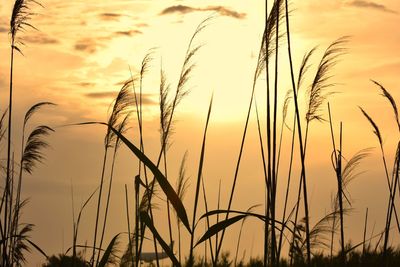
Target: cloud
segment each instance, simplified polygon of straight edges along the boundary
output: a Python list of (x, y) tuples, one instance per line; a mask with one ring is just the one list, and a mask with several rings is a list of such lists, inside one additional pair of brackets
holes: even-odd
[(160, 14), (161, 15), (176, 13), (184, 14), (194, 12), (202, 12), (213, 11), (218, 13), (223, 16), (227, 16), (232, 17), (238, 19), (242, 19), (246, 17), (246, 13), (240, 13), (238, 12), (222, 6), (210, 6), (203, 8), (194, 8), (189, 6), (181, 5), (174, 5), (176, 6), (171, 6), (163, 10)]
[(92, 87), (96, 84), (95, 83), (89, 82), (80, 82), (76, 84), (82, 87)]
[(26, 43), (39, 44), (56, 44), (60, 42), (56, 39), (44, 34), (37, 34), (35, 35), (31, 35), (23, 37), (24, 41), (28, 42)]
[(104, 45), (98, 42), (94, 39), (90, 38), (79, 39), (75, 44), (74, 49), (80, 51), (89, 53), (93, 53), (96, 52), (99, 47), (103, 47)]
[(196, 11), (200, 11), (198, 9), (187, 6), (181, 5), (175, 5), (177, 6), (172, 6), (165, 9), (160, 13), (160, 15), (164, 15), (174, 13), (179, 13), (184, 14)]
[[(93, 99), (111, 99), (116, 97), (118, 93), (117, 91), (100, 91), (98, 92), (93, 92), (84, 94), (84, 96)], [(156, 96), (153, 94), (142, 94), (142, 104), (145, 105), (158, 105), (158, 103), (154, 100), (152, 99)]]
[(146, 23), (139, 23), (135, 25), (140, 28), (144, 27), (148, 27), (149, 25)]
[(95, 99), (114, 98), (117, 94), (117, 92), (113, 91), (109, 91), (105, 92), (98, 92), (86, 93), (85, 95), (86, 97)]
[(369, 8), (382, 11), (385, 12), (393, 13), (397, 13), (397, 12), (386, 7), (385, 5), (376, 3), (371, 1), (361, 0), (356, 0), (352, 1), (348, 4), (351, 6), (362, 8)]
[(102, 13), (100, 14), (99, 15), (100, 19), (104, 20), (105, 21), (115, 21), (117, 20), (122, 16), (124, 15), (117, 13)]
[(6, 27), (0, 26), (0, 33), (4, 33), (9, 31)]
[(142, 32), (138, 30), (130, 30), (126, 31), (119, 31), (115, 32), (115, 35), (120, 36), (134, 36), (132, 35), (142, 34)]

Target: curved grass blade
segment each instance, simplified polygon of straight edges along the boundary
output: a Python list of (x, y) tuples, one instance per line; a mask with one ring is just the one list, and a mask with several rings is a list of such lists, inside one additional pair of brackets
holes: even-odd
[(104, 125), (109, 127), (111, 131), (113, 131), (130, 150), (150, 169), (161, 188), (164, 192), (170, 202), (173, 206), (180, 220), (191, 234), (191, 231), (186, 211), (183, 204), (176, 193), (173, 188), (165, 177), (153, 162), (132, 143), (122, 134), (117, 130), (106, 123), (102, 122), (87, 122), (85, 123), (80, 123), (75, 125), (82, 125), (99, 124)]
[[(257, 214), (257, 213), (241, 211), (233, 210), (212, 210), (214, 211), (210, 211), (202, 215), (197, 223), (202, 219), (209, 216), (220, 214), (224, 214), (229, 213), (242, 215), (254, 217), (262, 221), (266, 221), (265, 216), (266, 215)], [(275, 223), (281, 225), (288, 230), (293, 233), (293, 230), (289, 227), (287, 225), (288, 221), (283, 222), (276, 220), (274, 220)], [(267, 221), (272, 222), (272, 220), (270, 217)], [(251, 209), (256, 206), (253, 206), (249, 208)], [(274, 228), (278, 229), (280, 232), (280, 229), (276, 227)]]
[(117, 235), (113, 237), (102, 257), (100, 262), (98, 266), (101, 267), (105, 267), (109, 262), (112, 256), (114, 250), (114, 246), (115, 246), (117, 241), (120, 234), (117, 234)]
[(239, 221), (247, 217), (249, 215), (238, 215), (236, 216), (219, 222), (210, 227), (207, 231), (200, 239), (196, 244), (195, 246), (196, 246), (207, 240), (218, 233), (219, 232), (225, 229)]
[[(236, 216), (219, 222), (210, 227), (209, 227), (208, 231), (204, 234), (196, 244), (195, 246), (196, 246), (213, 236), (217, 234), (220, 231), (222, 231), (237, 222), (248, 217), (249, 216), (257, 218), (263, 221), (265, 221), (265, 216), (263, 215), (258, 214), (250, 212), (237, 211), (233, 210), (213, 210), (201, 216), (199, 220), (206, 217), (219, 214), (225, 213), (236, 214), (240, 214)], [(274, 221), (275, 223), (281, 225), (288, 230), (293, 233), (292, 229), (286, 225), (287, 223), (288, 222), (283, 223), (279, 221), (275, 220)], [(279, 227), (275, 226), (276, 229), (281, 230)], [(270, 223), (271, 223), (272, 219), (269, 219)]]
[(47, 259), (49, 258), (45, 252), (37, 245), (33, 242), (28, 239), (25, 240), (31, 245)]
[(141, 212), (140, 215), (141, 220), (142, 220), (151, 231), (156, 238), (159, 243), (165, 252), (171, 260), (174, 266), (176, 266), (180, 267), (181, 265), (177, 259), (176, 258), (172, 250), (168, 245), (162, 238), (152, 223), (150, 218), (148, 214), (145, 212)]

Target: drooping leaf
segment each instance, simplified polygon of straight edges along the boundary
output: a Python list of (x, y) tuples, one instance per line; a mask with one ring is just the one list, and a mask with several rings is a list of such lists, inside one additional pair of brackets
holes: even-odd
[(99, 124), (103, 125), (108, 126), (113, 133), (120, 138), (123, 143), (150, 169), (158, 183), (170, 202), (173, 206), (178, 216), (182, 223), (187, 229), (190, 233), (191, 231), (187, 215), (185, 208), (179, 197), (173, 188), (165, 177), (154, 163), (142, 152), (122, 134), (118, 132), (115, 128), (103, 122), (88, 122), (82, 123), (76, 125), (82, 125)]
[(181, 265), (175, 256), (172, 250), (168, 245), (162, 238), (154, 226), (149, 216), (146, 212), (141, 212), (140, 215), (141, 220), (143, 221), (153, 234), (165, 252), (171, 260), (174, 265), (180, 267)]
[(207, 240), (211, 237), (215, 235), (219, 232), (227, 228), (237, 222), (247, 217), (247, 215), (237, 215), (237, 216), (221, 221), (211, 226), (195, 245), (196, 246)]
[(110, 242), (106, 250), (103, 255), (99, 264), (98, 267), (105, 267), (107, 263), (109, 263), (111, 258), (113, 257), (113, 251), (115, 250), (114, 246), (116, 245), (118, 238), (120, 234), (115, 235), (113, 238)]
[(47, 259), (49, 258), (45, 252), (36, 244), (30, 240), (29, 239), (25, 240), (31, 245), (39, 252)]

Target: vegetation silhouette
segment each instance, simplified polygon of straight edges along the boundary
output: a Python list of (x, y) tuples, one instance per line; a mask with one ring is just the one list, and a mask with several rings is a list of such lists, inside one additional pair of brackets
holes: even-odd
[[(207, 155), (207, 137), (213, 106), (213, 96), (210, 97), (202, 138), (195, 180), (193, 211), (188, 210), (183, 198), (190, 183), (186, 173), (187, 154), (184, 153), (174, 189), (169, 168), (169, 148), (171, 150), (177, 109), (189, 93), (190, 77), (194, 75), (196, 55), (202, 46), (198, 39), (214, 17), (208, 17), (197, 26), (186, 49), (175, 92), (172, 91), (163, 67), (160, 68), (159, 109), (160, 150), (155, 161), (150, 157), (144, 139), (144, 84), (155, 50), (151, 49), (143, 59), (137, 73), (130, 73), (110, 107), (110, 112), (106, 122), (92, 121), (77, 123), (72, 126), (89, 127), (93, 125), (105, 126), (103, 157), (98, 187), (90, 194), (80, 210), (77, 218), (73, 215), (73, 239), (71, 247), (63, 253), (49, 257), (29, 236), (34, 225), (21, 223), (21, 210), (28, 202), (21, 198), (24, 176), (33, 172), (35, 167), (45, 159), (44, 149), (50, 146), (46, 139), (55, 129), (46, 125), (31, 126), (31, 117), (42, 108), (56, 105), (50, 102), (41, 102), (32, 106), (26, 113), (23, 121), (20, 160), (15, 160), (15, 147), (12, 136), (12, 119), (14, 52), (22, 53), (20, 33), (29, 28), (36, 28), (29, 22), (33, 15), (30, 5), (39, 3), (33, 0), (15, 0), (10, 25), (11, 48), (9, 101), (8, 108), (0, 117), (0, 142), (7, 142), (7, 154), (4, 178), (0, 211), (0, 244), (1, 266), (21, 266), (26, 263), (27, 254), (32, 248), (40, 252), (47, 261), (41, 266), (140, 266), (141, 262), (149, 261), (159, 267), (161, 258), (167, 258), (173, 266), (264, 266), (280, 267), (291, 266), (400, 266), (400, 248), (390, 247), (390, 241), (394, 231), (400, 232), (396, 201), (397, 189), (400, 195), (400, 142), (392, 149), (395, 155), (391, 166), (378, 124), (366, 110), (360, 107), (361, 113), (370, 124), (378, 141), (388, 188), (388, 199), (384, 230), (366, 239), (368, 217), (366, 213), (363, 240), (355, 245), (346, 242), (345, 219), (352, 211), (348, 184), (361, 174), (358, 166), (371, 153), (371, 149), (363, 149), (347, 160), (345, 156), (343, 123), (340, 121), (339, 138), (334, 133), (334, 123), (328, 99), (335, 92), (331, 89), (335, 84), (333, 70), (346, 50), (349, 38), (341, 37), (331, 43), (325, 50), (314, 70), (312, 64), (317, 48), (313, 48), (304, 55), (296, 78), (293, 65), (289, 6), (287, 0), (275, 0), (269, 10), (269, 1), (265, 1), (265, 22), (250, 91), (250, 97), (228, 199), (227, 208), (221, 207), (219, 190), (217, 209), (211, 210), (207, 199), (204, 166)], [(333, 150), (325, 154), (330, 157), (338, 188), (333, 194), (331, 210), (311, 225), (307, 186), (309, 174), (306, 168), (309, 132), (312, 121), (329, 122)], [(244, 211), (232, 209), (249, 127), (253, 111), (256, 115), (258, 142), (266, 193), (262, 213), (257, 213), (255, 205)], [(124, 144), (137, 161), (134, 185), (134, 205), (129, 204), (129, 186), (125, 185), (127, 233), (117, 233), (104, 245), (107, 227), (118, 150)], [(254, 219), (263, 226), (263, 254), (261, 258), (251, 258), (247, 263), (238, 256), (244, 224), (246, 219)], [(290, 156), (282, 217), (278, 219), (277, 200), (277, 184), (283, 179), (281, 163), (282, 140), (285, 126), (291, 131)], [(92, 239), (81, 244), (78, 239), (78, 232), (84, 209), (94, 198), (96, 207)], [(234, 258), (230, 259), (230, 253), (223, 251), (225, 232), (241, 222)], [(166, 238), (153, 211), (157, 206), (157, 199), (165, 200), (168, 226), (168, 237)], [(378, 87), (382, 95), (390, 103), (399, 134), (400, 122), (396, 101), (389, 91), (380, 82), (372, 80), (373, 85)], [(290, 74), (285, 77), (292, 85), (282, 102), (279, 98), (280, 82), (284, 75), (279, 72), (285, 56), (288, 60)], [(301, 165), (297, 188), (293, 188), (294, 163), (296, 151)], [(133, 120), (138, 131), (138, 144), (131, 141), (127, 131)], [(256, 91), (264, 77), (265, 100), (257, 97)], [(305, 94), (307, 100), (305, 110), (300, 110), (299, 94)], [(143, 244), (151, 241), (155, 252), (142, 252)], [(205, 252), (202, 259), (195, 253), (204, 244)], [(295, 191), (295, 202), (290, 208), (289, 195)], [(119, 251), (122, 238), (128, 244), (123, 252)], [(190, 237), (188, 244), (182, 244), (181, 235)], [(341, 242), (338, 251), (334, 252), (334, 241)], [(292, 127), (287, 126), (286, 118), (293, 117)], [(265, 108), (265, 118), (260, 117), (260, 107)], [(199, 214), (202, 203), (205, 207), (204, 214)], [(281, 52), (286, 40), (287, 53)], [(177, 231), (173, 232), (173, 219), (176, 223)], [(178, 239), (177, 250), (171, 245)], [(204, 233), (199, 234), (201, 225), (205, 227)], [(288, 254), (282, 255), (286, 243)], [(313, 70), (309, 84), (304, 85)], [(183, 255), (184, 245), (189, 255)], [(110, 167), (110, 177), (105, 175)], [(327, 103), (328, 112), (323, 112)], [(301, 215), (301, 203), (304, 211)]]

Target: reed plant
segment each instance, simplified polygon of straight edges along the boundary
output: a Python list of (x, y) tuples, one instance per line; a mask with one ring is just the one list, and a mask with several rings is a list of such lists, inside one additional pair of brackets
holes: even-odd
[[(21, 210), (28, 202), (22, 198), (24, 176), (32, 173), (36, 165), (44, 160), (44, 151), (49, 145), (45, 138), (55, 130), (47, 125), (38, 125), (28, 134), (32, 116), (43, 107), (55, 105), (50, 102), (41, 102), (34, 105), (26, 113), (22, 127), (21, 158), (16, 165), (12, 136), (13, 72), (15, 51), (22, 54), (20, 32), (28, 28), (36, 28), (29, 22), (33, 15), (31, 4), (41, 5), (33, 0), (15, 0), (10, 25), (11, 49), (10, 72), (9, 106), (0, 119), (0, 142), (7, 142), (7, 164), (5, 168), (5, 180), (0, 209), (0, 244), (1, 266), (21, 266), (26, 260), (25, 252), (34, 247), (47, 258), (46, 267), (58, 264), (71, 264), (75, 266), (107, 266), (113, 264), (124, 266), (139, 266), (143, 258), (142, 245), (147, 242), (146, 229), (151, 233), (154, 250), (154, 260), (157, 266), (161, 265), (160, 258), (166, 256), (174, 266), (246, 266), (238, 257), (245, 220), (253, 219), (262, 224), (264, 244), (262, 260), (250, 260), (248, 266), (357, 266), (381, 260), (385, 266), (398, 266), (400, 252), (390, 247), (391, 227), (394, 218), (400, 231), (396, 206), (397, 192), (400, 188), (399, 176), (400, 164), (400, 142), (396, 147), (392, 170), (388, 166), (382, 135), (378, 125), (364, 109), (360, 108), (362, 113), (371, 125), (379, 143), (389, 194), (384, 231), (367, 239), (367, 214), (365, 220), (363, 241), (355, 245), (346, 244), (345, 225), (345, 215), (351, 212), (351, 200), (348, 188), (349, 182), (361, 173), (357, 170), (361, 161), (369, 154), (369, 150), (360, 150), (348, 162), (344, 156), (344, 132), (341, 122), (338, 142), (336, 138), (329, 103), (328, 112), (332, 143), (331, 158), (338, 186), (334, 193), (332, 209), (311, 225), (308, 197), (308, 174), (306, 168), (307, 150), (310, 128), (313, 121), (325, 121), (323, 107), (328, 98), (333, 92), (332, 71), (338, 60), (346, 51), (347, 37), (339, 38), (327, 47), (305, 92), (307, 98), (305, 111), (300, 110), (299, 95), (304, 87), (304, 82), (311, 71), (311, 63), (317, 48), (312, 49), (304, 55), (295, 79), (288, 0), (275, 0), (269, 10), (269, 1), (265, 1), (265, 22), (258, 56), (250, 89), (250, 97), (226, 209), (220, 206), (221, 182), (215, 211), (210, 209), (204, 176), (204, 163), (207, 157), (207, 134), (209, 129), (213, 103), (213, 96), (208, 106), (194, 186), (194, 200), (192, 213), (188, 213), (183, 200), (190, 181), (186, 172), (187, 153), (183, 157), (174, 189), (172, 185), (169, 154), (175, 129), (175, 116), (180, 103), (190, 92), (188, 84), (195, 67), (195, 57), (202, 45), (198, 45), (199, 34), (205, 29), (212, 17), (207, 18), (198, 25), (188, 44), (174, 93), (161, 64), (160, 72), (159, 105), (160, 150), (155, 162), (149, 157), (145, 140), (144, 125), (145, 121), (144, 104), (145, 79), (155, 52), (153, 48), (144, 57), (138, 72), (125, 81), (110, 107), (107, 122), (86, 122), (78, 124), (99, 124), (106, 127), (103, 149), (102, 167), (98, 186), (83, 204), (76, 219), (73, 212), (73, 227), (72, 246), (63, 255), (50, 257), (28, 237), (34, 225), (21, 223)], [(254, 205), (245, 211), (232, 209), (253, 109), (255, 113), (265, 189), (263, 212), (257, 213)], [(138, 166), (134, 181), (134, 205), (130, 205), (128, 185), (125, 185), (125, 203), (128, 244), (120, 259), (118, 250), (121, 237), (124, 233), (118, 233), (103, 247), (108, 225), (117, 157), (120, 145), (125, 145), (137, 159)], [(78, 232), (84, 208), (97, 196), (92, 246), (78, 244)], [(291, 130), (288, 170), (281, 218), (277, 208), (279, 200), (278, 189), (282, 174), (281, 154), (285, 153), (283, 144), (285, 126)], [(223, 252), (225, 232), (240, 221), (240, 226), (234, 260), (229, 260), (229, 253)], [(156, 197), (165, 200), (168, 230), (166, 239), (152, 210), (156, 207)], [(296, 144), (301, 164), (298, 189), (291, 211), (289, 200), (292, 193)], [(373, 81), (392, 108), (397, 128), (400, 133), (400, 122), (396, 101), (380, 82)], [(290, 76), (280, 72), (284, 39), (287, 47)], [(129, 140), (127, 131), (131, 126), (134, 117), (138, 132), (138, 145)], [(291, 87), (282, 100), (278, 98), (281, 94), (281, 81), (290, 77)], [(378, 236), (383, 240), (382, 250), (378, 251), (380, 240), (375, 243), (376, 249), (372, 253), (366, 243)], [(257, 99), (256, 91), (263, 76), (266, 99)], [(189, 235), (188, 256), (184, 261), (182, 235)], [(340, 231), (340, 248), (334, 253), (335, 234)], [(290, 111), (290, 104), (293, 108), (293, 125), (287, 126), (286, 120)], [(196, 249), (204, 244), (204, 257), (197, 261)], [(265, 106), (265, 118), (260, 118), (258, 102)], [(286, 239), (289, 249), (287, 257), (282, 256)], [(108, 166), (111, 170), (107, 187), (105, 183)], [(319, 253), (323, 249), (331, 251), (329, 257)], [(204, 222), (204, 232), (199, 236), (199, 226)], [(176, 254), (172, 244), (178, 239), (178, 249)], [(304, 203), (304, 215), (300, 214), (300, 202)], [(84, 259), (87, 248), (91, 251), (88, 259)], [(173, 229), (174, 214), (176, 218), (176, 233)], [(216, 218), (215, 224), (211, 224), (211, 217)], [(362, 245), (362, 254), (356, 251)], [(277, 114), (282, 108), (281, 119)], [(205, 208), (202, 215), (201, 207), (203, 203)], [(159, 253), (160, 246), (164, 252)]]

